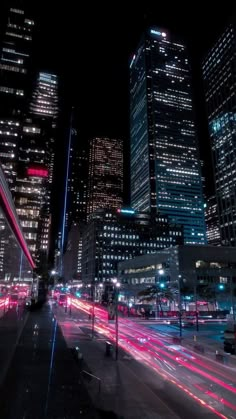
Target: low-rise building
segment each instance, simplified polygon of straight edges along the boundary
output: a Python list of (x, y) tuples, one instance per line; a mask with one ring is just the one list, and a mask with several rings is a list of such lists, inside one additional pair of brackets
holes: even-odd
[(101, 209), (90, 215), (89, 221), (83, 233), (82, 256), (82, 279), (83, 283), (110, 283), (113, 278), (117, 276), (117, 268), (119, 262), (132, 259), (138, 255), (156, 253), (157, 250), (183, 243), (183, 231), (181, 226), (168, 223), (168, 218), (162, 215), (137, 212), (132, 209), (124, 209), (108, 210)]
[(199, 289), (206, 287), (211, 290), (212, 296), (216, 295), (218, 300), (225, 300), (225, 304), (233, 310), (234, 302), (234, 296), (236, 285), (236, 251), (234, 247), (223, 247), (195, 245), (180, 245), (164, 249), (152, 254), (148, 254), (137, 257), (131, 260), (121, 262), (118, 266), (118, 278), (122, 285), (128, 289), (136, 285), (138, 290), (145, 288), (146, 286), (162, 282), (171, 288), (179, 290), (184, 287), (189, 289), (192, 294), (199, 294)]

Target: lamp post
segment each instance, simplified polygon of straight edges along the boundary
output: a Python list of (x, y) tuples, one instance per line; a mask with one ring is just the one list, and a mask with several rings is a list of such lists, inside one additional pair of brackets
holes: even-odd
[(92, 304), (92, 339), (94, 338), (94, 334), (95, 320), (95, 285), (94, 282), (91, 288)]
[[(159, 308), (158, 308), (160, 304), (159, 305), (160, 300), (159, 302), (159, 296), (158, 291), (157, 289), (156, 298), (156, 319), (158, 318)], [(160, 281), (159, 276), (158, 277), (157, 276), (158, 280), (156, 283), (156, 290), (158, 285), (159, 288), (164, 288), (165, 286), (166, 285), (162, 282), (161, 284)], [(165, 272), (164, 271), (163, 269), (159, 269), (158, 271), (158, 275), (162, 276), (163, 276)]]
[(118, 359), (118, 336), (119, 332), (118, 325), (118, 303), (119, 289), (121, 284), (116, 280), (118, 279), (113, 279), (113, 281), (115, 289), (115, 356), (116, 362)]
[(230, 291), (231, 303), (232, 309), (233, 321), (235, 321), (235, 313), (234, 300), (234, 296), (233, 281), (232, 274), (230, 277)]
[(102, 298), (101, 297), (103, 289), (103, 284), (101, 283), (99, 283), (99, 290), (100, 290), (99, 294), (100, 304), (102, 302)]
[(197, 296), (197, 285), (195, 281), (194, 288), (194, 293), (195, 303), (195, 307), (196, 323), (196, 331), (199, 331), (199, 327), (198, 314)]
[(180, 339), (182, 336), (182, 306), (181, 289), (181, 280), (182, 276), (180, 275), (178, 275), (178, 291), (179, 297), (178, 295), (179, 302), (178, 300), (179, 312), (179, 333)]
[(118, 331), (119, 333), (118, 328), (118, 299), (120, 283), (118, 282), (115, 284), (116, 288), (116, 300), (115, 298), (116, 304), (116, 325), (115, 323), (116, 329), (116, 345), (115, 356), (116, 362), (118, 359)]

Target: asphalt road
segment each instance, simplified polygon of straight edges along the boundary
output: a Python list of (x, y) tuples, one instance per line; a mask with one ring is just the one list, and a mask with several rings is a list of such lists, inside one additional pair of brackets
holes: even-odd
[[(132, 320), (119, 318), (119, 346), (132, 360), (124, 365), (124, 369), (133, 375), (133, 392), (139, 391), (142, 395), (141, 386), (148, 388), (152, 395), (152, 406), (158, 406), (161, 402), (168, 407), (174, 417), (185, 419), (212, 418), (236, 418), (236, 384), (235, 371), (208, 360), (177, 345), (173, 345), (172, 340), (155, 331), (133, 322)], [(55, 308), (58, 320), (68, 345), (72, 346), (81, 345), (79, 329), (87, 336), (91, 336), (91, 321), (87, 318), (91, 307), (89, 303), (76, 301), (77, 307), (72, 307), (71, 317), (61, 308)], [(107, 324), (107, 314), (103, 309), (96, 307), (95, 312), (95, 333), (98, 344), (104, 346), (104, 339), (108, 339), (114, 343), (115, 339), (114, 324)], [(90, 347), (88, 340), (83, 346), (85, 350)]]

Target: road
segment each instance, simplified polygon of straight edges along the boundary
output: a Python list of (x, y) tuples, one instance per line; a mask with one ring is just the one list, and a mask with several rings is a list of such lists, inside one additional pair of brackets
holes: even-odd
[[(146, 326), (138, 324), (129, 319), (119, 318), (119, 348), (137, 362), (132, 366), (134, 373), (141, 377), (150, 389), (165, 403), (181, 418), (194, 418), (194, 413), (198, 412), (195, 417), (199, 418), (199, 409), (203, 410), (200, 417), (236, 418), (236, 405), (235, 401), (236, 387), (235, 371), (225, 367), (198, 355), (177, 345), (173, 345), (172, 340), (160, 332), (148, 329)], [(78, 345), (78, 327), (91, 336), (91, 323), (88, 319), (88, 315), (91, 311), (91, 304), (77, 299), (72, 301), (72, 319), (67, 315), (66, 320), (62, 317), (61, 322), (62, 331), (69, 346)], [(115, 343), (115, 325), (107, 323), (107, 313), (103, 308), (95, 307), (95, 325), (94, 329), (98, 340), (108, 339)], [(58, 308), (60, 315), (65, 316), (62, 309)], [(190, 403), (191, 409), (191, 415), (188, 409)], [(164, 387), (165, 393), (159, 390)]]
[[(136, 362), (133, 371), (136, 375), (140, 376), (148, 387), (162, 403), (168, 403), (169, 408), (180, 418), (197, 418), (201, 417), (208, 418), (212, 417), (236, 419), (236, 382), (235, 371), (218, 364), (192, 352), (178, 345), (173, 345), (172, 339), (161, 332), (136, 323), (129, 319), (119, 318), (119, 347), (132, 357)], [(62, 309), (59, 309), (62, 317), (61, 324), (64, 335), (70, 347), (78, 343), (78, 331), (77, 327), (91, 334), (91, 324), (88, 320), (88, 315), (91, 311), (91, 304), (75, 298), (72, 302), (72, 321), (68, 316), (63, 320)], [(103, 308), (95, 307), (95, 321), (94, 330), (98, 339), (108, 339), (115, 343), (115, 335), (114, 324), (107, 324), (107, 313)], [(72, 326), (74, 322), (78, 322), (77, 326)], [(191, 413), (188, 409), (191, 405)], [(164, 392), (159, 389), (165, 388)], [(131, 368), (129, 363), (127, 368)]]

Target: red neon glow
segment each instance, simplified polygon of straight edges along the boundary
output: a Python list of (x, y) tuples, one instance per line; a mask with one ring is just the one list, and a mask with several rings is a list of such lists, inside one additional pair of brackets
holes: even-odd
[(35, 265), (31, 255), (26, 244), (24, 237), (18, 225), (17, 224), (14, 214), (9, 204), (5, 193), (3, 189), (0, 186), (0, 197), (1, 197), (7, 212), (8, 216), (10, 217), (11, 223), (14, 228), (12, 229), (14, 230), (20, 244), (32, 268), (35, 268)]
[(31, 167), (33, 168), (28, 168), (27, 171), (27, 175), (30, 176), (40, 177), (44, 178), (48, 177), (48, 170), (46, 169), (35, 168)]
[[(133, 335), (134, 325), (132, 321), (120, 318), (119, 321), (120, 325), (119, 340), (119, 346), (134, 357), (138, 356), (139, 362), (143, 362), (148, 367), (157, 373), (157, 374), (173, 384), (185, 393), (200, 405), (208, 409), (221, 419), (228, 419), (225, 415), (212, 406), (210, 402), (204, 400), (204, 395), (197, 393), (198, 394), (193, 393), (192, 389), (183, 383), (179, 382), (179, 378), (175, 378), (173, 375), (174, 368), (171, 373), (161, 369), (159, 365), (156, 364), (156, 359), (164, 359), (162, 353), (170, 359), (169, 366), (174, 367), (173, 361), (176, 357), (174, 355), (170, 354), (166, 350), (162, 351), (156, 346), (152, 345), (147, 336), (147, 330), (140, 326), (141, 330), (145, 329), (145, 335), (139, 332), (139, 326), (135, 325), (135, 336)], [(98, 323), (95, 323), (94, 328), (96, 332), (101, 334), (114, 342), (116, 338), (115, 333), (115, 329), (108, 325), (103, 323), (104, 319), (103, 316), (107, 318), (107, 311), (95, 306), (94, 311), (98, 316)], [(89, 314), (91, 309), (91, 304), (72, 298), (72, 305), (81, 310)], [(225, 407), (229, 408), (235, 411), (236, 406), (227, 400), (220, 398)], [(185, 362), (179, 362), (177, 363), (184, 365), (187, 370), (192, 366)], [(138, 338), (144, 336), (145, 338), (145, 345), (141, 344)], [(133, 331), (130, 335), (129, 327)], [(206, 394), (211, 397), (212, 393)]]

